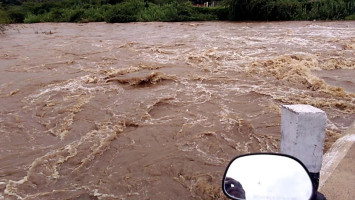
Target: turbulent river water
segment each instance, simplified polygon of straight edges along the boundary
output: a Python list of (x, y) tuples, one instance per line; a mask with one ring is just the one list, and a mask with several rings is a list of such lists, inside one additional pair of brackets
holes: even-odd
[(233, 157), (248, 152), (278, 151), (280, 139), (280, 106), (284, 104), (309, 104), (324, 110), (328, 117), (325, 146), (325, 151), (355, 119), (355, 21), (342, 22), (285, 22), (251, 23), (213, 22), (107, 24), (103, 23), (73, 24), (50, 23), (22, 25), (12, 25), (0, 38), (0, 199), (82, 199), (224, 199), (221, 187), (222, 177), (226, 166)]

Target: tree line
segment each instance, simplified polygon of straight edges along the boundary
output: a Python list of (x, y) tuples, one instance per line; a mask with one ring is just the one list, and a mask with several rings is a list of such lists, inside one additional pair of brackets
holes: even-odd
[(345, 19), (354, 20), (355, 18), (355, 0), (283, 0), (231, 0), (230, 9), (232, 19), (237, 20), (259, 20), (263, 21), (268, 20), (268, 21), (283, 20), (341, 20)]
[(9, 23), (26, 23), (49, 22), (92, 22), (105, 21), (111, 23), (119, 22), (158, 21), (164, 21), (168, 22), (179, 21), (227, 20), (246, 21), (266, 21), (289, 20), (345, 20), (343, 19), (355, 20), (355, 0), (315, 0), (311, 1), (307, 0), (223, 0), (219, 7), (202, 7), (194, 6), (189, 0), (2, 0), (0, 3), (0, 24)]

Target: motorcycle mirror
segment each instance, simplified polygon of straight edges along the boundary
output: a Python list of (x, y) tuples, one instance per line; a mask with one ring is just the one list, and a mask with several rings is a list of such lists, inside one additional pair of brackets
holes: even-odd
[(242, 200), (267, 200), (271, 199), (286, 200), (307, 200), (312, 199), (314, 194), (313, 185), (307, 169), (299, 160), (290, 156), (281, 154), (266, 153), (258, 153), (239, 156), (231, 161), (225, 172), (222, 185), (224, 193), (231, 199)]

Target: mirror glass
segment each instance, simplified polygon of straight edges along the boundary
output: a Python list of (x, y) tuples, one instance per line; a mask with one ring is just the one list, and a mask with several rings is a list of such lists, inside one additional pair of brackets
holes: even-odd
[(229, 166), (224, 178), (223, 190), (230, 198), (235, 199), (258, 200), (266, 199), (269, 200), (273, 199), (282, 200), (306, 200), (311, 198), (313, 190), (312, 182), (305, 168), (297, 161), (291, 158), (282, 155), (266, 154), (256, 154), (252, 155), (249, 155), (236, 158)]

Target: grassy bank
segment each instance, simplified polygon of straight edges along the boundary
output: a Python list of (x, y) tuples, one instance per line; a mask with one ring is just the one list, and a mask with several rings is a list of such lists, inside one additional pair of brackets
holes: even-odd
[(224, 0), (223, 5), (228, 5), (221, 7), (195, 7), (190, 1), (172, 0), (3, 0), (0, 4), (0, 24), (9, 23), (65, 22), (92, 22), (105, 21), (110, 23), (121, 22), (172, 21), (234, 20), (256, 20), (260, 21), (289, 20), (355, 20), (355, 0), (320, 0), (316, 1), (300, 0)]

